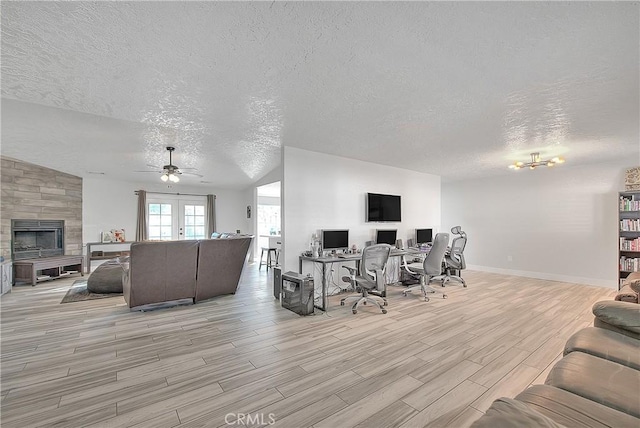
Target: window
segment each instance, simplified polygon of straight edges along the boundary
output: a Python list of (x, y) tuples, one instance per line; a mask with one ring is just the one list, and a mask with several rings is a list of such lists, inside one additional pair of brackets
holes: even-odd
[(149, 217), (149, 232), (148, 236), (150, 240), (172, 240), (172, 231), (173, 227), (172, 222), (172, 206), (168, 203), (149, 203), (148, 207)]
[(205, 207), (201, 205), (196, 205), (184, 204), (184, 239), (205, 239)]
[(206, 216), (205, 201), (191, 200), (185, 200), (178, 198), (174, 198), (170, 197), (148, 201), (148, 240), (170, 240), (193, 239), (202, 239), (206, 238), (206, 225), (205, 227)]

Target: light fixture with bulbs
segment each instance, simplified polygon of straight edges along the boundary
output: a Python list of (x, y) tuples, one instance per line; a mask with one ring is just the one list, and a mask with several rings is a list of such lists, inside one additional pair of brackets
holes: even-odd
[(161, 176), (161, 181), (165, 182), (169, 181), (173, 183), (178, 183), (180, 180), (179, 176), (181, 173), (177, 166), (173, 165), (172, 160), (172, 154), (175, 148), (170, 146), (166, 148), (169, 153), (169, 164), (163, 166), (163, 173)]
[(557, 164), (560, 164), (565, 162), (564, 158), (559, 157), (555, 157), (551, 159), (545, 160), (541, 160), (539, 152), (531, 153), (531, 161), (526, 163), (518, 161), (513, 164), (509, 165), (509, 168), (516, 170), (523, 168), (535, 169), (536, 167), (543, 166), (551, 167)]
[(175, 183), (179, 182), (180, 180), (179, 176), (174, 172), (166, 172), (161, 175), (161, 179), (164, 183), (165, 182), (169, 181)]

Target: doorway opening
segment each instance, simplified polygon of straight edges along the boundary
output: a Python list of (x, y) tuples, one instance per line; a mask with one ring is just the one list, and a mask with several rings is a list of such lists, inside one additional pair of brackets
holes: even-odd
[[(255, 253), (259, 258), (260, 248), (270, 248), (272, 243), (280, 241), (281, 231), (281, 181), (257, 187), (257, 208), (256, 223), (257, 247)], [(274, 244), (279, 252), (281, 244)]]

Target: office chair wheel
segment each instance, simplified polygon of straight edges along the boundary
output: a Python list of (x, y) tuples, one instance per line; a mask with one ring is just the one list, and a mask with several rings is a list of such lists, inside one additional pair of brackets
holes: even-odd
[(353, 309), (352, 312), (353, 314), (357, 314), (357, 310)]
[(388, 301), (384, 301), (383, 304), (383, 306), (388, 306)]
[(443, 294), (443, 299), (445, 299), (449, 297), (445, 294)]
[(387, 310), (386, 309), (382, 309), (382, 313), (385, 314), (387, 313)]
[(430, 300), (430, 298), (426, 296), (424, 297), (425, 301), (425, 302), (429, 302)]
[(342, 300), (340, 303), (341, 306), (344, 306), (345, 304), (344, 300), (343, 302)]

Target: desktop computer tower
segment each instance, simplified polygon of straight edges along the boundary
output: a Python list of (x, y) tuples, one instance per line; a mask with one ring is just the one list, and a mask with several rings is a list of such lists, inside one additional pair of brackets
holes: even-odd
[(273, 270), (273, 290), (274, 298), (278, 300), (280, 300), (281, 291), (282, 287), (282, 276), (281, 267), (274, 267)]
[(310, 276), (304, 276), (295, 272), (290, 271), (282, 274), (281, 306), (300, 315), (308, 315), (314, 313), (314, 279)]

